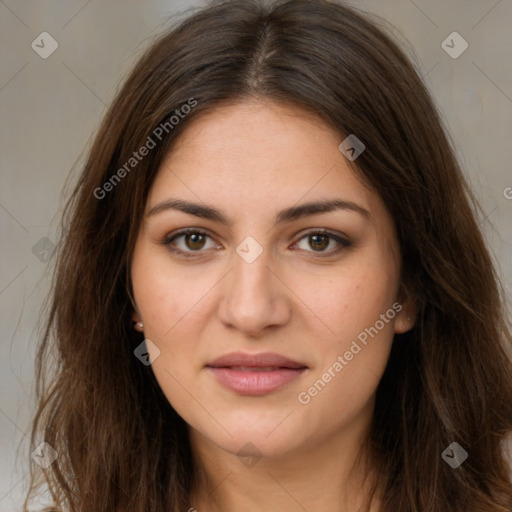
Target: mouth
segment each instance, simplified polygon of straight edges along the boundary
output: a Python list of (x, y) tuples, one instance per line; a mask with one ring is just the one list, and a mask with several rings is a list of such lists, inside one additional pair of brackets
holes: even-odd
[(232, 353), (221, 357), (206, 365), (206, 367), (221, 385), (240, 395), (258, 396), (267, 394), (278, 390), (300, 377), (308, 368), (306, 365), (272, 353), (254, 354)]
[[(294, 369), (296, 368), (291, 368), (274, 366), (274, 367), (270, 366), (266, 367), (250, 366), (225, 366), (219, 368), (226, 368), (237, 371), (246, 372), (263, 372), (276, 371), (282, 369)], [(217, 367), (212, 367), (215, 368)]]

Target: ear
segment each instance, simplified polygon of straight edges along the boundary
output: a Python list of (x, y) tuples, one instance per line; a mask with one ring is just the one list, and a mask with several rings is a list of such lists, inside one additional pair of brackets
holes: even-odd
[(400, 334), (404, 333), (410, 330), (415, 326), (417, 317), (417, 305), (415, 299), (409, 294), (404, 293), (401, 300), (397, 301), (400, 307), (396, 307), (397, 313), (395, 320), (395, 333)]
[(139, 332), (143, 332), (142, 323), (141, 317), (140, 314), (135, 311), (134, 311), (131, 318), (132, 324), (134, 329)]

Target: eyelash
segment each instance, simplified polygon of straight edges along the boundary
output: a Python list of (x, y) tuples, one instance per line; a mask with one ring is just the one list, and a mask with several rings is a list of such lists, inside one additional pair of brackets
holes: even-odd
[[(196, 234), (212, 238), (207, 232), (196, 228), (186, 228), (176, 233), (165, 237), (161, 244), (165, 245), (172, 252), (188, 258), (192, 257), (196, 257), (196, 253), (204, 252), (203, 250), (191, 251), (183, 251), (172, 246), (172, 243), (179, 237), (189, 234)], [(320, 257), (328, 257), (337, 254), (345, 248), (349, 247), (353, 244), (346, 239), (327, 230), (323, 229), (317, 229), (306, 233), (299, 239), (297, 243), (305, 238), (315, 235), (325, 235), (339, 244), (338, 248), (327, 252), (307, 251), (305, 252), (311, 252)]]

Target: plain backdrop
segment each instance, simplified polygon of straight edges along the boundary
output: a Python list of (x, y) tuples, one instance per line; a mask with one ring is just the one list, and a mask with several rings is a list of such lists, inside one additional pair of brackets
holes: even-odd
[[(2, 334), (0, 364), (0, 510), (4, 512), (20, 511), (27, 480), (29, 423), (34, 412), (34, 363), (37, 321), (42, 302), (50, 286), (46, 261), (51, 252), (63, 204), (63, 184), (70, 174), (72, 183), (79, 171), (86, 147), (123, 77), (155, 35), (169, 25), (169, 18), (206, 2), (169, 0), (0, 0), (1, 67), (0, 71), (1, 133), (0, 227), (1, 233), (0, 300)], [(480, 221), (497, 263), (510, 300), (512, 285), (512, 172), (512, 73), (510, 62), (512, 51), (512, 0), (352, 0), (351, 4), (382, 17), (416, 65), (434, 96), (457, 150), (460, 161), (484, 210)], [(451, 55), (441, 45), (445, 39), (452, 48)], [(468, 48), (454, 59), (467, 42)]]

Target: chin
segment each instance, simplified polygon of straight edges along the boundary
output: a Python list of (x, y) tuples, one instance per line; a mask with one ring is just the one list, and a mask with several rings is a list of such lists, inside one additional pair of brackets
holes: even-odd
[(194, 428), (201, 436), (205, 437), (220, 449), (240, 457), (271, 458), (283, 456), (296, 449), (302, 444), (301, 434), (304, 434), (304, 429), (294, 428), (290, 425), (285, 426), (279, 423), (283, 420), (282, 416), (278, 421), (273, 422), (271, 428), (268, 422), (258, 422), (257, 418), (252, 417), (242, 422), (233, 423), (218, 421), (222, 424), (229, 424), (228, 433), (222, 429), (214, 429)]

